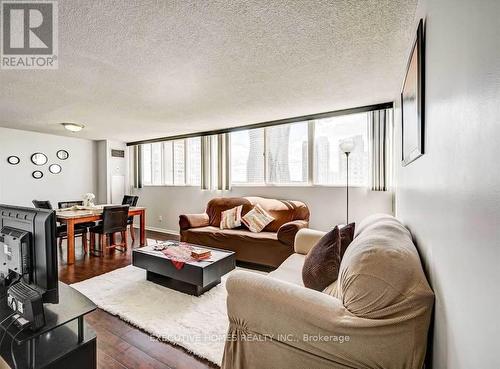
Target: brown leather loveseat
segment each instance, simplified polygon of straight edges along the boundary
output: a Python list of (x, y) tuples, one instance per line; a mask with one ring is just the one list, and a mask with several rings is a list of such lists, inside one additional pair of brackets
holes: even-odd
[[(309, 215), (309, 210), (305, 204), (299, 201), (280, 200), (257, 197), (234, 197), (232, 198), (214, 198), (207, 205), (206, 213), (181, 215), (179, 220), (181, 241), (234, 251), (236, 255), (236, 260), (273, 267), (277, 267), (294, 252), (294, 243), (295, 235), (299, 229), (308, 227)], [(252, 209), (257, 203), (275, 219), (259, 233), (250, 232), (244, 225), (236, 229), (220, 229), (221, 212), (243, 204), (242, 216)]]

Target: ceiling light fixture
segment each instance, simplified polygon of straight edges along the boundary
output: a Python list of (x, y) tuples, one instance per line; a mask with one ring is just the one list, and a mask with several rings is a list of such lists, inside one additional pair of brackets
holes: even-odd
[(81, 124), (75, 123), (61, 123), (62, 127), (63, 125), (65, 129), (72, 132), (78, 132), (82, 130), (85, 126)]

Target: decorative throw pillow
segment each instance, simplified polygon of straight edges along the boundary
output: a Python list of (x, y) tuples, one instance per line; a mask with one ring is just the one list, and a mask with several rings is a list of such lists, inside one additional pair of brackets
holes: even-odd
[(304, 286), (318, 291), (322, 291), (329, 285), (336, 280), (338, 275), (340, 262), (340, 247), (341, 241), (339, 228), (336, 226), (334, 229), (324, 235), (309, 252), (305, 259), (302, 271), (302, 277)]
[(220, 229), (231, 229), (236, 228), (241, 226), (241, 216), (243, 205), (241, 205), (222, 212), (221, 215)]
[(341, 228), (340, 229), (341, 244), (340, 255), (341, 261), (343, 257), (346, 250), (354, 238), (355, 228), (355, 223), (351, 223)]
[(256, 204), (253, 209), (246, 214), (242, 219), (243, 224), (247, 226), (250, 231), (256, 233), (260, 232), (270, 223), (275, 219), (270, 215), (258, 204)]
[(325, 234), (309, 252), (303, 265), (302, 276), (304, 286), (318, 291), (322, 291), (336, 280), (337, 280), (341, 261), (343, 254), (352, 240), (354, 232), (354, 222), (340, 229), (337, 226), (331, 231)]

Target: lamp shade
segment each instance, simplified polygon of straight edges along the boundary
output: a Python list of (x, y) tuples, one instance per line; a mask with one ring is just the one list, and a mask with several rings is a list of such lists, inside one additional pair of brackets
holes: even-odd
[(349, 139), (347, 140), (345, 140), (340, 143), (339, 147), (341, 151), (347, 154), (351, 153), (354, 149), (355, 148), (355, 144), (353, 140)]
[(76, 123), (61, 123), (62, 126), (67, 130), (73, 132), (77, 132), (81, 131), (84, 127), (84, 125)]

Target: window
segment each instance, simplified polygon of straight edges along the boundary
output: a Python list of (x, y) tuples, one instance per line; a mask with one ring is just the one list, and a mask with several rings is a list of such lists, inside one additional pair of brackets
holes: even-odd
[(174, 185), (184, 185), (186, 181), (185, 174), (185, 140), (177, 140), (173, 142), (173, 169)]
[(282, 184), (307, 183), (308, 179), (308, 122), (297, 123), (265, 128), (239, 131), (231, 133), (231, 179), (233, 184)]
[(295, 123), (266, 128), (266, 140), (267, 182), (273, 184), (283, 184), (304, 183), (308, 182), (308, 122)]
[(357, 186), (364, 186), (368, 184), (369, 173), (368, 128), (368, 113), (363, 113), (355, 114), (276, 126), (258, 129), (238, 131), (231, 133), (231, 179), (233, 184), (238, 185), (267, 184), (306, 184), (329, 185), (336, 186), (345, 184), (347, 171), (345, 155), (340, 151), (339, 146), (343, 140), (349, 139), (355, 141), (355, 149), (349, 158), (350, 184)]
[[(144, 185), (201, 186), (203, 177), (203, 189), (227, 189), (229, 179), (233, 185), (251, 186), (256, 185), (307, 185), (342, 186), (346, 185), (347, 162), (346, 157), (339, 147), (344, 140), (354, 141), (355, 148), (349, 157), (349, 184), (355, 186), (366, 186), (370, 184), (370, 171), (376, 171), (377, 165), (381, 165), (380, 176), (385, 176), (384, 168), (386, 155), (386, 141), (390, 141), (390, 137), (385, 133), (390, 125), (388, 118), (376, 119), (380, 111), (367, 112), (298, 122), (261, 128), (241, 130), (232, 132), (228, 135), (224, 134), (182, 139), (142, 145), (142, 159), (143, 181)], [(383, 133), (382, 139), (377, 140), (375, 135), (378, 131)], [(202, 151), (206, 156), (202, 162)], [(384, 154), (376, 156), (379, 151)]]
[(186, 140), (187, 146), (186, 152), (187, 156), (186, 165), (187, 179), (187, 183), (191, 185), (201, 185), (201, 138), (189, 138)]
[(143, 183), (146, 185), (173, 185), (177, 186), (190, 185), (200, 185), (201, 171), (201, 142), (200, 138), (191, 138), (186, 139), (142, 145), (143, 167)]
[(369, 172), (368, 131), (367, 113), (362, 113), (322, 119), (315, 121), (314, 128), (314, 184), (323, 185), (344, 185), (346, 182), (346, 175), (347, 171), (345, 154), (339, 148), (340, 143), (347, 139), (354, 141), (355, 147), (354, 151), (349, 155), (349, 183), (355, 186), (363, 186), (368, 184)]
[(230, 149), (231, 155), (231, 177), (232, 183), (239, 184), (261, 184), (265, 183), (264, 174), (264, 129), (254, 129), (252, 130), (244, 130), (231, 133), (231, 145)]
[(162, 162), (162, 143), (155, 143), (151, 145), (151, 151), (152, 179), (151, 183), (155, 185), (161, 185), (163, 181), (161, 164)]
[(173, 141), (167, 141), (163, 143), (163, 160), (164, 180), (163, 184), (168, 185), (174, 185), (174, 176), (173, 178), (174, 171), (173, 162), (174, 164), (173, 153)]
[(151, 145), (143, 145), (142, 148), (142, 167), (143, 171), (142, 175), (144, 184), (152, 184), (152, 168)]

